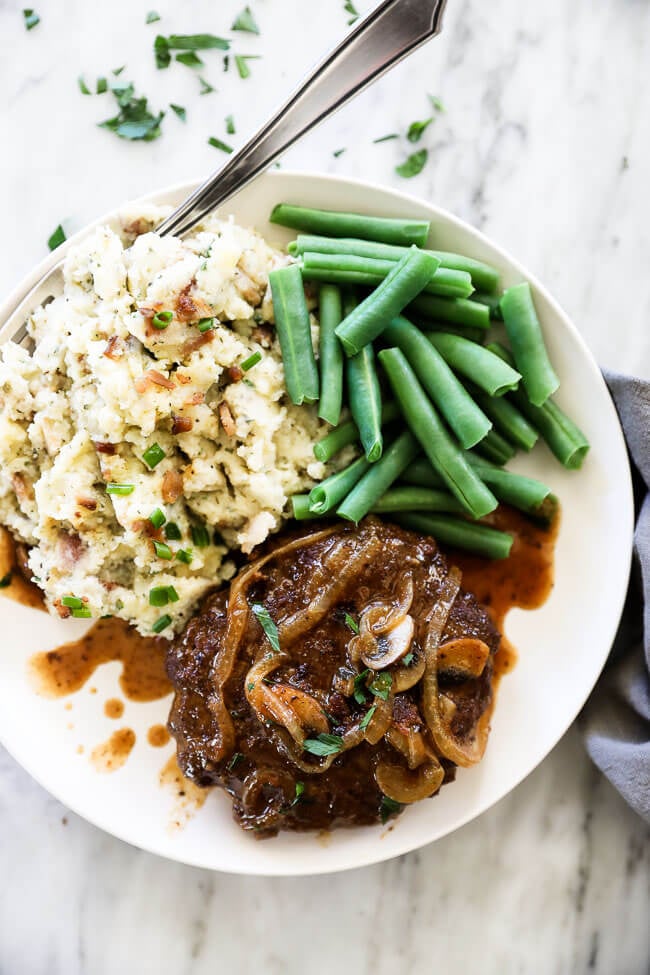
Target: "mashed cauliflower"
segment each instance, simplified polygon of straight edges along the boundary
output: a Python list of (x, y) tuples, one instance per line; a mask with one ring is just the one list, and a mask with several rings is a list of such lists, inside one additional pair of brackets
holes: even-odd
[(280, 348), (275, 336), (268, 272), (289, 260), (255, 233), (210, 216), (186, 239), (160, 238), (150, 231), (167, 213), (153, 208), (123, 218), (119, 227), (102, 226), (66, 255), (63, 295), (35, 313), (28, 327), (36, 348), (32, 354), (10, 342), (0, 348), (0, 522), (30, 547), (29, 565), (52, 610), (62, 616), (120, 616), (147, 634), (172, 618), (163, 631), (169, 638), (184, 625), (204, 591), (234, 574), (231, 550), (251, 551), (287, 518), (288, 496), (309, 487), (327, 472), (313, 457), (313, 444), (324, 432), (313, 408), (294, 407), (286, 397)]

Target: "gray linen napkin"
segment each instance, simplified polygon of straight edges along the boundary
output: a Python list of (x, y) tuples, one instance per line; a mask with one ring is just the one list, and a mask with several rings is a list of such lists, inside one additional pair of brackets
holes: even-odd
[(608, 665), (582, 713), (580, 722), (589, 755), (634, 810), (650, 822), (650, 383), (640, 379), (605, 372), (605, 377), (618, 412), (632, 461), (637, 515), (632, 576), (623, 615)]

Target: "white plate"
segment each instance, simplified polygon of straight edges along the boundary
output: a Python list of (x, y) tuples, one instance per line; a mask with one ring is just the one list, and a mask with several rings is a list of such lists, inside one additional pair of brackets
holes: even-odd
[[(231, 820), (229, 799), (216, 791), (182, 829), (171, 825), (179, 810), (174, 797), (160, 786), (157, 775), (174, 748), (154, 749), (146, 743), (146, 731), (153, 723), (166, 721), (169, 699), (144, 705), (127, 702), (124, 717), (118, 724), (103, 716), (103, 701), (119, 694), (119, 664), (107, 664), (70, 700), (46, 700), (34, 694), (25, 674), (30, 654), (57, 646), (79, 634), (81, 624), (58, 621), (5, 600), (1, 602), (3, 634), (0, 661), (0, 738), (9, 751), (47, 790), (84, 818), (133, 845), (188, 864), (245, 874), (290, 875), (321, 873), (361, 866), (399, 855), (439, 838), (473, 819), (513, 789), (550, 751), (575, 718), (591, 690), (606, 660), (622, 609), (630, 567), (633, 521), (631, 481), (624, 441), (617, 417), (599, 370), (575, 328), (544, 288), (508, 255), (476, 231), (443, 210), (403, 194), (356, 181), (281, 171), (261, 177), (224, 208), (244, 225), (254, 226), (273, 241), (285, 243), (290, 235), (266, 222), (273, 204), (283, 200), (305, 205), (432, 220), (432, 246), (464, 253), (498, 266), (506, 286), (527, 278), (532, 284), (551, 356), (563, 381), (557, 402), (572, 415), (590, 438), (592, 449), (581, 472), (565, 472), (542, 446), (512, 465), (548, 482), (562, 500), (563, 518), (556, 554), (556, 585), (544, 608), (534, 612), (511, 611), (506, 630), (521, 654), (515, 670), (501, 683), (487, 754), (478, 768), (459, 771), (456, 783), (443, 789), (439, 797), (410, 807), (393, 826), (337, 831), (325, 840), (314, 835), (283, 835), (261, 843), (243, 832)], [(97, 773), (88, 759), (89, 750), (123, 725), (135, 729), (138, 742), (123, 768), (107, 776)], [(184, 185), (150, 195), (148, 201), (177, 204), (193, 186)], [(61, 248), (34, 270), (34, 282), (63, 252)], [(0, 312), (1, 322), (11, 310), (11, 299)]]

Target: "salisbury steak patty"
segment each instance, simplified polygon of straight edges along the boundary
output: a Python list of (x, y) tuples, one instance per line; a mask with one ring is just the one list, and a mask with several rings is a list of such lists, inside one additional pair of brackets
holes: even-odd
[(360, 526), (340, 525), (278, 539), (274, 548), (242, 570), (227, 590), (213, 593), (168, 652), (168, 672), (176, 691), (168, 725), (177, 742), (179, 764), (184, 774), (202, 786), (219, 785), (233, 796), (235, 821), (266, 836), (282, 829), (317, 829), (376, 822), (399, 810), (403, 804), (435, 794), (443, 783), (452, 779), (456, 765), (470, 765), (480, 760), (486, 745), (492, 696), (493, 657), (501, 638), (473, 596), (460, 590), (460, 571), (447, 565), (434, 540), (367, 518)]

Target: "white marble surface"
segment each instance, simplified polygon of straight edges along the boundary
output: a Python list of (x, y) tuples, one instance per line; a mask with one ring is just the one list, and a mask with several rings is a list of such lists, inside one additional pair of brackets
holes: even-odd
[[(351, 972), (396, 973), (583, 973), (634, 975), (650, 971), (650, 833), (590, 765), (574, 728), (534, 774), (497, 807), (450, 837), (397, 861), (340, 876), (295, 880), (261, 880), (209, 874), (142, 854), (88, 826), (46, 795), (6, 754), (0, 753), (0, 972), (15, 975), (100, 975), (129, 972), (198, 975), (225, 968), (247, 973)], [(650, 5), (644, 0), (550, 0), (542, 5), (506, 0), (451, 0), (443, 35), (287, 155), (284, 165), (369, 177), (433, 199), (488, 232), (539, 275), (572, 316), (602, 364), (650, 376), (650, 195), (646, 181), (650, 158)], [(204, 74), (220, 91), (199, 98), (197, 79), (182, 65), (157, 74), (150, 49), (158, 27), (164, 32), (227, 31), (240, 0), (156, 0), (163, 22), (145, 27), (143, 17), (155, 0), (39, 0), (40, 27), (26, 34), (17, 0), (0, 0), (2, 173), (0, 205), (5, 227), (0, 291), (5, 293), (44, 252), (46, 238), (61, 219), (70, 232), (108, 208), (159, 185), (206, 173), (220, 158), (205, 142), (208, 135), (224, 136), (224, 116), (233, 112), (241, 137), (254, 128), (307, 67), (346, 29), (342, 0), (251, 0), (263, 36), (238, 40), (241, 53), (262, 53), (245, 83), (210, 56)], [(188, 106), (188, 126), (168, 115), (161, 140), (150, 144), (125, 144), (93, 124), (109, 115), (108, 98), (82, 98), (76, 87), (77, 74), (93, 79), (120, 64), (157, 108), (171, 101)], [(373, 145), (373, 139), (427, 115), (427, 91), (442, 96), (447, 110), (426, 133), (431, 160), (422, 175), (405, 184), (392, 169), (408, 150), (405, 141)]]

